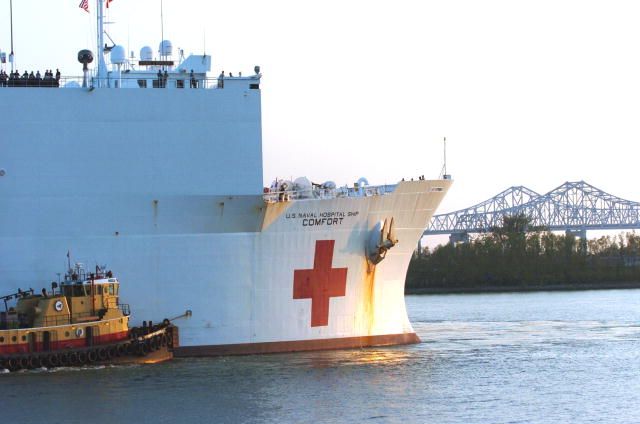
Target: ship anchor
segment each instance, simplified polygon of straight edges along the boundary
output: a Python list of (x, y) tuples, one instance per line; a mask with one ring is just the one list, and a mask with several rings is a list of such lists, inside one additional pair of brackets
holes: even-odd
[(367, 245), (366, 252), (367, 259), (371, 264), (376, 265), (382, 261), (386, 256), (387, 252), (398, 243), (395, 233), (394, 218), (389, 219), (385, 219), (384, 222), (378, 222), (372, 231)]

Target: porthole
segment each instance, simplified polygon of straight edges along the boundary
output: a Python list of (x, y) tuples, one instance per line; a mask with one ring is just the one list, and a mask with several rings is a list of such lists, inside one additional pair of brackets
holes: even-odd
[(69, 331), (65, 331), (65, 337), (69, 337), (70, 335)]

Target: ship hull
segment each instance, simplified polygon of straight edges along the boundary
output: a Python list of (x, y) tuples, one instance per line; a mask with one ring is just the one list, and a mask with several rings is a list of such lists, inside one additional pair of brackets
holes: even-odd
[[(449, 187), (450, 180), (402, 182), (389, 194), (323, 198), (265, 203), (262, 194), (262, 155), (260, 91), (248, 80), (228, 80), (224, 89), (209, 90), (4, 88), (0, 116), (0, 252), (0, 292), (7, 293), (57, 280), (56, 273), (67, 270), (67, 254), (90, 269), (104, 263), (120, 277), (120, 301), (131, 304), (131, 323), (138, 326), (142, 318), (157, 320), (185, 315), (174, 323), (180, 327), (181, 347), (176, 354), (247, 353), (417, 342), (405, 309), (404, 282), (410, 258), (425, 227)], [(367, 261), (366, 247), (377, 224), (393, 217), (399, 241), (376, 266)]]
[[(129, 201), (124, 217), (116, 214), (103, 222), (94, 218), (74, 222), (81, 235), (52, 234), (48, 237), (0, 237), (1, 258), (12, 257), (12, 262), (1, 262), (2, 289), (6, 291), (52, 278), (51, 269), (59, 269), (65, 264), (67, 251), (91, 268), (96, 260), (116, 270), (121, 281), (120, 297), (135, 312), (131, 319), (137, 325), (136, 317), (172, 318), (191, 310), (192, 315), (175, 321), (181, 332), (181, 346), (176, 352), (178, 356), (249, 353), (354, 347), (418, 342), (407, 316), (404, 301), (404, 282), (411, 255), (428, 221), (448, 188), (449, 181), (402, 182), (390, 195), (304, 200), (292, 202), (264, 203), (261, 196), (227, 196), (163, 198)], [(342, 292), (327, 296), (310, 294), (296, 296), (296, 273), (314, 270), (320, 243), (331, 243), (327, 268), (345, 273)], [(367, 260), (366, 247), (376, 223), (394, 217), (398, 242), (377, 266)], [(41, 199), (46, 211), (55, 206)]]

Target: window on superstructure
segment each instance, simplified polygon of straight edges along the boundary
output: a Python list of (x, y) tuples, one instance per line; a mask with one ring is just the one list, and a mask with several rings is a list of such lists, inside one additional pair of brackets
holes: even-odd
[(109, 287), (109, 293), (110, 295), (114, 295), (114, 284), (110, 284)]
[(102, 285), (98, 285), (97, 288), (97, 293), (98, 295), (102, 295), (102, 287), (103, 287)]
[(76, 297), (80, 297), (84, 296), (84, 290), (82, 285), (77, 285), (73, 286), (73, 296)]

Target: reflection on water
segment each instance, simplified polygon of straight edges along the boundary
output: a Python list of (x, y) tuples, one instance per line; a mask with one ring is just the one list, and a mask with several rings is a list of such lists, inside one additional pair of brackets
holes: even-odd
[[(384, 423), (560, 423), (640, 422), (637, 406), (640, 402), (640, 290), (583, 292), (429, 296), (409, 296), (407, 302), (414, 328), (424, 342), (417, 345), (273, 355), (186, 359), (150, 366), (135, 365), (78, 369), (40, 370), (0, 375), (0, 396), (3, 418), (8, 422), (73, 422), (210, 423), (342, 423), (361, 422)], [(30, 403), (25, 420), (25, 402)]]
[(298, 363), (306, 363), (310, 366), (315, 367), (342, 367), (365, 366), (369, 367), (374, 366), (385, 366), (402, 364), (412, 359), (412, 355), (410, 351), (405, 351), (389, 349), (381, 350), (373, 348), (369, 349), (334, 351), (326, 351), (313, 354), (299, 358)]

